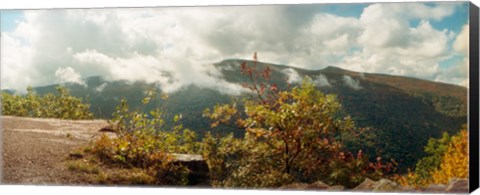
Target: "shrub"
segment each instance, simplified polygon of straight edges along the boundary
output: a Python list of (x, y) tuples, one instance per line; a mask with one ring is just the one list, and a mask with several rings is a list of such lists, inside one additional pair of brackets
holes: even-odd
[(234, 138), (232, 134), (222, 137), (216, 136), (208, 133), (203, 140), (203, 154), (208, 164), (212, 186), (219, 187), (234, 187), (238, 188), (257, 187), (277, 187), (292, 181), (292, 179), (289, 175), (284, 173), (276, 167), (276, 162), (274, 162), (273, 153), (271, 148), (264, 144), (256, 142), (251, 139), (242, 139)]
[[(140, 168), (151, 177), (155, 179), (155, 184), (166, 185), (184, 185), (188, 183), (188, 177), (189, 170), (182, 166), (175, 164), (172, 153), (194, 153), (198, 152), (200, 148), (200, 144), (196, 142), (196, 134), (192, 131), (188, 129), (184, 129), (180, 123), (169, 130), (162, 129), (164, 123), (160, 109), (157, 109), (147, 114), (138, 109), (130, 112), (126, 99), (122, 99), (110, 122), (113, 126), (117, 136), (113, 138), (103, 135), (93, 144), (91, 151), (96, 156), (102, 161), (112, 165), (127, 168)], [(147, 96), (142, 103), (143, 106), (149, 103), (152, 98), (155, 98), (156, 92), (149, 92)], [(175, 122), (178, 122), (179, 117), (175, 117)]]
[(60, 86), (56, 88), (57, 93), (56, 95), (49, 93), (42, 96), (36, 94), (31, 87), (27, 87), (27, 94), (23, 95), (13, 95), (6, 93), (2, 93), (2, 112), (4, 115), (8, 115), (32, 117), (53, 118), (70, 119), (89, 119), (93, 118), (93, 114), (89, 111), (90, 105), (82, 102), (81, 98), (71, 96), (67, 88)]
[(155, 184), (155, 178), (154, 178), (145, 172), (144, 170), (136, 168), (131, 168), (133, 169), (120, 169), (114, 170), (107, 172), (101, 172), (96, 175), (92, 180), (96, 183), (102, 184), (131, 185), (150, 185)]

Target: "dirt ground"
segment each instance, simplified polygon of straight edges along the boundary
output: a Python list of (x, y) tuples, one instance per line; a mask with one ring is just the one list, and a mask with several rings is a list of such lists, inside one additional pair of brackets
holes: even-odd
[(102, 120), (68, 120), (31, 118), (7, 116), (1, 116), (1, 121), (2, 163), (2, 172), (1, 183), (6, 184), (23, 184), (46, 185), (68, 185), (83, 184), (82, 178), (73, 172), (68, 170), (65, 162), (68, 158), (70, 152), (75, 149), (86, 145), (92, 140), (100, 134), (99, 129), (108, 125), (106, 121)]

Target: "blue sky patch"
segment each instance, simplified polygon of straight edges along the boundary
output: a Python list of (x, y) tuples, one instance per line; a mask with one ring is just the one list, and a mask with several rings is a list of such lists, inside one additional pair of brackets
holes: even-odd
[(1, 31), (4, 32), (9, 32), (14, 30), (17, 26), (20, 21), (24, 20), (24, 18), (23, 11), (19, 10), (2, 10), (0, 11), (1, 23)]
[(434, 28), (439, 30), (448, 29), (457, 33), (461, 31), (462, 27), (468, 22), (468, 4), (466, 3), (462, 3), (458, 6), (457, 6), (454, 12), (451, 16), (448, 16), (439, 21), (433, 20), (429, 21)]
[(344, 17), (352, 17), (359, 18), (363, 12), (364, 8), (368, 7), (371, 4), (365, 3), (357, 4), (328, 4), (321, 6), (320, 11), (331, 14)]

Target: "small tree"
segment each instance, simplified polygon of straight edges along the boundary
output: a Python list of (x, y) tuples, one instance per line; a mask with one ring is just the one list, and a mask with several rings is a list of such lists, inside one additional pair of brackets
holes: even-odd
[(466, 129), (462, 129), (457, 135), (453, 136), (449, 145), (443, 157), (439, 168), (435, 170), (432, 174), (433, 181), (436, 183), (444, 183), (442, 184), (448, 183), (451, 178), (468, 178), (468, 161), (469, 157), (468, 152), (468, 132)]
[(442, 137), (437, 139), (431, 138), (424, 150), (430, 155), (423, 158), (418, 161), (414, 172), (410, 172), (406, 175), (397, 177), (397, 181), (401, 184), (407, 186), (416, 186), (414, 187), (426, 186), (433, 183), (440, 184), (444, 184), (448, 183), (450, 179), (455, 177), (460, 178), (468, 178), (468, 133), (465, 126), (464, 126), (457, 135), (451, 136), (447, 133), (444, 133)]
[[(245, 177), (252, 176), (239, 182), (241, 186), (246, 186), (242, 181), (251, 181), (250, 185), (257, 185), (258, 178), (252, 177), (260, 171), (259, 178), (262, 174), (279, 176), (286, 181), (303, 181), (307, 182), (322, 180), (332, 184), (339, 183), (350, 187), (361, 182), (368, 173), (377, 173), (386, 166), (381, 165), (375, 166), (366, 162), (366, 158), (360, 153), (356, 156), (343, 150), (340, 132), (353, 130), (355, 127), (350, 117), (341, 115), (341, 106), (334, 94), (327, 95), (317, 90), (311, 79), (306, 77), (300, 86), (295, 86), (290, 90), (280, 91), (275, 84), (269, 82), (271, 73), (268, 66), (261, 72), (256, 71), (257, 57), (255, 52), (253, 66), (249, 66), (245, 63), (241, 64), (242, 73), (249, 80), (242, 85), (250, 90), (252, 98), (243, 100), (243, 108), (235, 103), (215, 106), (212, 111), (207, 108), (203, 114), (212, 120), (212, 128), (221, 124), (228, 125), (234, 125), (245, 130), (244, 142), (248, 148), (241, 158), (249, 159), (244, 163), (239, 163), (236, 168), (244, 172)], [(252, 157), (264, 159), (256, 161), (263, 166), (254, 163)], [(240, 143), (236, 150), (243, 147)], [(357, 163), (347, 165), (353, 161)], [(237, 176), (234, 171), (232, 176)]]

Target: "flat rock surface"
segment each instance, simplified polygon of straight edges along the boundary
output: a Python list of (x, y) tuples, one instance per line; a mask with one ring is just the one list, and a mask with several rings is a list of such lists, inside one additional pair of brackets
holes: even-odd
[(107, 121), (103, 120), (69, 120), (33, 118), (6, 116), (1, 116), (1, 124), (2, 162), (1, 183), (8, 184), (22, 184), (55, 185), (82, 184), (82, 179), (67, 169), (65, 162), (70, 152), (75, 149), (88, 144), (88, 142), (101, 134), (98, 130), (108, 125)]

